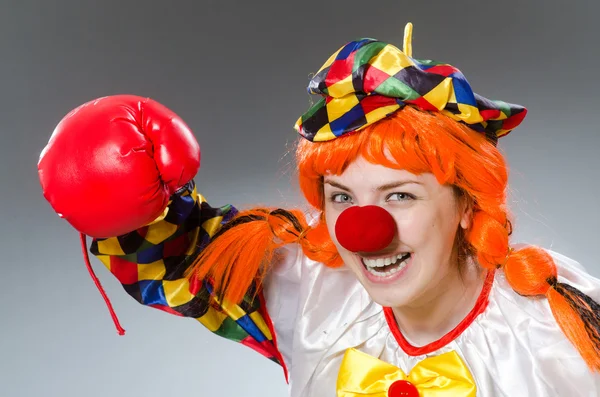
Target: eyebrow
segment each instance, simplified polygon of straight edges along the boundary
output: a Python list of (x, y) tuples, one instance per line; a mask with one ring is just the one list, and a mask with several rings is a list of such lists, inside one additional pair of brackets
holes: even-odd
[[(405, 181), (401, 181), (388, 183), (377, 187), (375, 190), (378, 191), (384, 191), (399, 187), (408, 184), (415, 184), (422, 185), (422, 183), (417, 181), (411, 180), (407, 180)], [(324, 183), (337, 188), (350, 192), (351, 189), (337, 182), (329, 180), (325, 180)]]

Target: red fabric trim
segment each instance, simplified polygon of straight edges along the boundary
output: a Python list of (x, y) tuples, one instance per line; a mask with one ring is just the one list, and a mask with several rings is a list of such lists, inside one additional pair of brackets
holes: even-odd
[(265, 357), (273, 360), (277, 359), (273, 354), (274, 350), (275, 350), (271, 340), (266, 340), (262, 342), (259, 342), (250, 335), (240, 341), (242, 345), (249, 347), (260, 354)]
[(176, 316), (183, 317), (183, 314), (176, 311), (172, 308), (166, 305), (156, 304), (151, 304), (147, 306), (161, 310), (165, 312)]
[(287, 383), (289, 384), (289, 375), (287, 367), (282, 355), (278, 348), (277, 339), (276, 333), (271, 319), (268, 312), (265, 299), (263, 293), (262, 288), (258, 294), (260, 301), (261, 305), (260, 310), (262, 316), (271, 333), (273, 340), (272, 339), (276, 354), (275, 358), (276, 357), (283, 368), (285, 378)]
[(387, 306), (383, 308), (387, 323), (392, 333), (399, 345), (405, 353), (411, 356), (418, 356), (428, 354), (437, 350), (445, 346), (454, 340), (465, 330), (470, 326), (477, 316), (483, 312), (487, 308), (489, 301), (489, 296), (493, 283), (495, 272), (493, 270), (488, 272), (481, 292), (473, 308), (461, 322), (444, 336), (437, 340), (421, 347), (416, 347), (410, 344), (404, 337), (398, 327), (395, 317), (391, 308)]

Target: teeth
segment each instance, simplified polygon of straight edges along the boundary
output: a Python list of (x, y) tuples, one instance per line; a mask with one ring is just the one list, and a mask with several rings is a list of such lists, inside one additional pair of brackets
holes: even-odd
[(372, 268), (367, 268), (368, 271), (372, 274), (378, 277), (386, 277), (394, 274), (398, 271), (402, 269), (405, 266), (400, 266), (400, 267), (392, 269), (389, 271), (384, 272), (380, 271), (377, 271)]
[[(372, 274), (378, 277), (386, 277), (391, 275), (403, 269), (406, 265), (406, 261), (410, 258), (410, 254), (404, 253), (405, 254), (400, 254), (392, 257), (376, 259), (369, 259), (363, 258), (363, 262), (364, 262), (368, 271)], [(375, 270), (375, 268), (380, 267), (386, 266), (395, 262), (406, 255), (406, 257), (399, 265), (394, 268), (384, 272)]]
[(367, 267), (371, 268), (382, 267), (389, 265), (393, 263), (404, 256), (408, 254), (406, 253), (400, 253), (398, 255), (386, 258), (372, 259), (363, 258), (364, 263)]

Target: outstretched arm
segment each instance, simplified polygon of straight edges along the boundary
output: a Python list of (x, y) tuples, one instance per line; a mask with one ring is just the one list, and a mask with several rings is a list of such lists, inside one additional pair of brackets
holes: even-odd
[(149, 99), (131, 96), (113, 96), (99, 99), (85, 104), (72, 111), (59, 123), (42, 154), (38, 167), (44, 194), (56, 212), (80, 232), (93, 237), (90, 249), (119, 281), (130, 296), (142, 304), (177, 316), (194, 318), (215, 334), (249, 346), (276, 362), (282, 362), (275, 346), (257, 282), (251, 282), (239, 304), (223, 302), (214, 294), (210, 277), (199, 278), (190, 273), (190, 267), (202, 252), (215, 234), (236, 215), (237, 211), (229, 205), (213, 209), (197, 191), (192, 179), (199, 168), (200, 152), (194, 136), (182, 120), (167, 108)]
[(194, 318), (212, 332), (226, 338), (249, 346), (274, 361), (278, 362), (278, 354), (272, 343), (271, 332), (264, 318), (266, 314), (254, 284), (239, 305), (221, 303), (212, 293), (212, 284), (207, 280), (198, 280), (193, 277), (186, 277), (186, 273), (196, 257), (219, 229), (236, 215), (237, 210), (230, 205), (213, 208), (196, 191), (195, 184), (190, 182), (171, 197), (164, 217), (132, 232), (115, 237), (93, 239), (90, 250), (122, 284), (126, 292), (141, 304), (178, 316)]

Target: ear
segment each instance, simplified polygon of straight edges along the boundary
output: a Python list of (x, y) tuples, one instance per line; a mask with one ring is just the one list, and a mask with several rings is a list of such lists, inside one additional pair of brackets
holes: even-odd
[(473, 202), (470, 198), (462, 197), (460, 201), (461, 201), (460, 210), (461, 210), (460, 215), (460, 225), (464, 230), (468, 229), (471, 225), (473, 214)]

